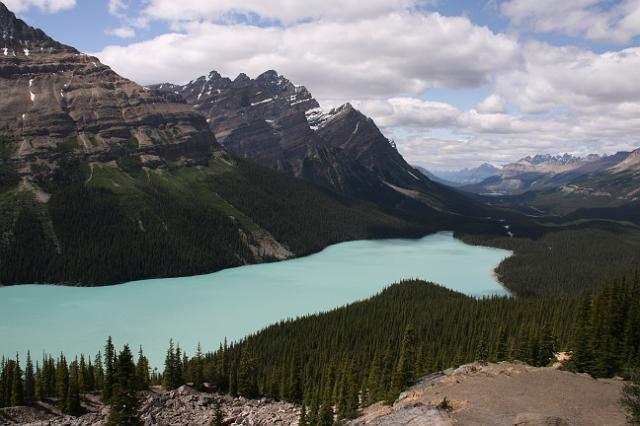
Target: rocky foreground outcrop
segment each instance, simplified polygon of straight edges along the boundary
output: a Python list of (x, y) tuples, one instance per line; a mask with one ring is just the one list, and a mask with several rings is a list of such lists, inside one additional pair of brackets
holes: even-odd
[(625, 416), (619, 404), (623, 383), (619, 380), (596, 380), (587, 375), (576, 374), (552, 368), (538, 368), (516, 363), (480, 364), (474, 363), (425, 377), (399, 397), (392, 407), (377, 404), (366, 409), (361, 417), (351, 422), (350, 426), (370, 425), (375, 426), (392, 426), (396, 425), (425, 426), (475, 425), (562, 426), (613, 426), (625, 424)]
[[(475, 363), (427, 376), (403, 393), (391, 407), (380, 403), (367, 407), (360, 417), (348, 423), (349, 426), (451, 426), (455, 425), (556, 426), (614, 426), (627, 424), (619, 402), (623, 381), (614, 379), (597, 380), (585, 375), (572, 373), (553, 368), (538, 368), (519, 363), (480, 364)], [(298, 425), (300, 410), (298, 406), (282, 402), (225, 397), (195, 391), (187, 386), (170, 392), (159, 389), (144, 393), (141, 399), (140, 416), (145, 425), (208, 425), (213, 415), (215, 401), (221, 401), (228, 425)], [(91, 412), (79, 418), (71, 418), (59, 414), (53, 406), (44, 404), (34, 408), (19, 407), (0, 410), (0, 425), (20, 424), (62, 426), (104, 425), (109, 411), (96, 397), (90, 396), (84, 406)]]
[[(140, 417), (146, 426), (183, 425), (205, 426), (210, 424), (214, 414), (215, 402), (220, 401), (227, 425), (265, 426), (270, 425), (297, 425), (300, 413), (299, 408), (291, 404), (263, 399), (259, 400), (251, 400), (244, 398), (233, 398), (198, 392), (186, 386), (169, 392), (156, 389), (145, 393), (141, 398)], [(0, 410), (0, 425), (21, 424), (35, 426), (76, 426), (105, 425), (109, 412), (109, 408), (101, 404), (97, 398), (89, 396), (85, 406), (89, 413), (77, 418), (61, 415), (52, 405), (42, 404), (35, 408), (19, 407)]]

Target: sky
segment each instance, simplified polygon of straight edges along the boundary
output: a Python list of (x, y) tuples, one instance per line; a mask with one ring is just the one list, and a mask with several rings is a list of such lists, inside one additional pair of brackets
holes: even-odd
[(499, 165), (538, 153), (588, 155), (640, 148), (640, 0), (251, 0), (3, 0), (17, 15), (62, 42), (96, 56), (120, 74), (142, 84), (167, 82), (184, 83), (215, 70), (232, 78), (242, 72), (254, 77), (273, 68), (296, 84), (306, 86), (325, 110), (348, 101), (374, 120), (410, 163), (434, 170), (452, 170), (488, 162)]

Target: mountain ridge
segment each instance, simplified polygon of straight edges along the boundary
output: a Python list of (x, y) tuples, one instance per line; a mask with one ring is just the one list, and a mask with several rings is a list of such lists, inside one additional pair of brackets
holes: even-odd
[[(14, 46), (29, 45), (30, 51), (0, 52), (0, 89), (5, 95), (0, 100), (0, 255), (0, 285), (28, 283), (60, 283), (76, 285), (114, 284), (138, 279), (199, 274), (234, 266), (309, 254), (339, 241), (392, 236), (418, 236), (439, 229), (447, 215), (431, 214), (432, 223), (408, 221), (367, 202), (345, 197), (232, 156), (217, 142), (204, 117), (176, 95), (157, 93), (122, 77), (96, 59), (50, 39), (47, 35), (28, 26), (3, 7), (2, 19), (25, 38)], [(241, 88), (247, 85), (248, 77), (239, 76), (233, 83)]]

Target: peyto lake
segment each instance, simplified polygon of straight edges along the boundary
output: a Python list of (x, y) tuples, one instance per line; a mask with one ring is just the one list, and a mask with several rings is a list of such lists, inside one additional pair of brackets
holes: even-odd
[(153, 365), (161, 367), (169, 339), (174, 338), (191, 355), (199, 341), (205, 350), (215, 349), (223, 339), (236, 340), (280, 320), (330, 309), (372, 296), (391, 283), (408, 278), (419, 278), (439, 283), (455, 290), (474, 296), (483, 296), (507, 293), (493, 275), (493, 269), (511, 252), (498, 249), (470, 246), (454, 239), (451, 232), (443, 232), (415, 240), (399, 239), (349, 242), (333, 245), (319, 253), (307, 257), (275, 263), (239, 267), (201, 276), (147, 280), (107, 287), (85, 288), (33, 285), (0, 288), (0, 355), (10, 356), (30, 350), (37, 360), (43, 351), (57, 355), (62, 351), (69, 355), (79, 353), (94, 354), (103, 347), (106, 337), (112, 335), (117, 346), (128, 343), (135, 347), (142, 344)]

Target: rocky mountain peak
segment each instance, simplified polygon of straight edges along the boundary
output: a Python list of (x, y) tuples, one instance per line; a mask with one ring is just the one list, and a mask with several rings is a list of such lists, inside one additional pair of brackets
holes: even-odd
[(240, 73), (233, 81), (234, 85), (235, 84), (250, 82), (252, 80), (244, 73)]
[(0, 24), (2, 39), (0, 42), (0, 57), (11, 57), (28, 56), (34, 53), (38, 53), (47, 49), (65, 50), (77, 53), (76, 49), (59, 43), (48, 36), (42, 30), (34, 28), (30, 26), (20, 19), (3, 4), (5, 3), (0, 2)]
[(578, 162), (583, 161), (592, 161), (596, 160), (600, 158), (600, 156), (596, 154), (592, 154), (584, 158), (566, 153), (561, 155), (541, 154), (533, 156), (528, 156), (520, 160), (520, 162), (526, 162), (536, 166), (544, 164), (555, 165), (567, 165)]
[(71, 154), (90, 162), (112, 161), (124, 155), (151, 155), (178, 161), (203, 161), (210, 156), (213, 149), (219, 148), (204, 119), (185, 103), (172, 101), (120, 76), (96, 58), (83, 54), (52, 39), (43, 32), (32, 28), (17, 18), (0, 3), (0, 17), (5, 45), (0, 48), (0, 126), (15, 142), (12, 147), (14, 160), (21, 176), (50, 175), (59, 167), (59, 158)]

